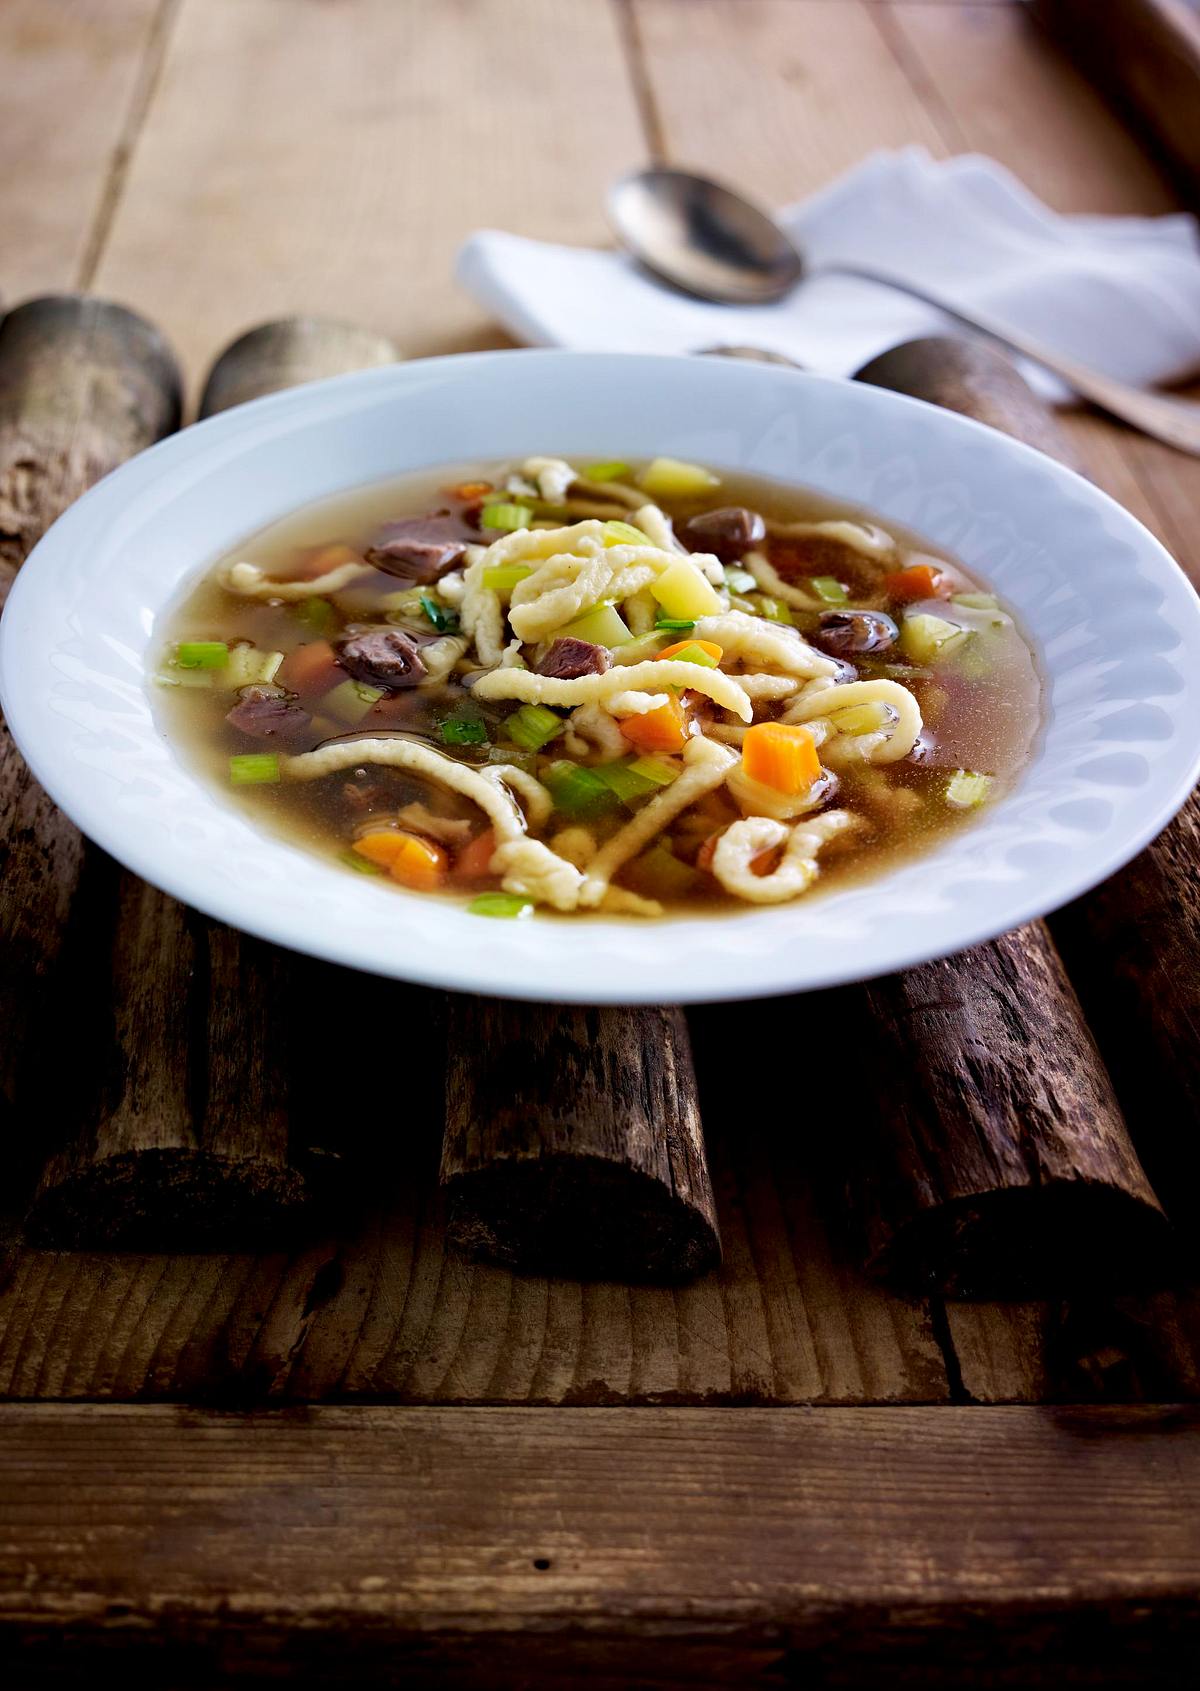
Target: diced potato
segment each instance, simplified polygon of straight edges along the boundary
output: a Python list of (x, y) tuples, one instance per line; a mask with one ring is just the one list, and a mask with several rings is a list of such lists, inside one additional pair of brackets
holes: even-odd
[(900, 631), (899, 645), (906, 657), (919, 664), (927, 664), (959, 647), (970, 638), (971, 631), (930, 613), (920, 613), (904, 617)]
[(658, 457), (637, 477), (639, 485), (654, 498), (684, 498), (698, 496), (720, 485), (719, 478), (704, 467), (666, 457)]
[(681, 556), (672, 563), (651, 583), (650, 591), (670, 619), (695, 620), (703, 616), (720, 613), (724, 608), (722, 601), (716, 590), (696, 565), (686, 557)]
[(633, 640), (633, 635), (614, 605), (600, 603), (557, 631), (557, 635), (572, 637), (610, 648), (625, 644)]

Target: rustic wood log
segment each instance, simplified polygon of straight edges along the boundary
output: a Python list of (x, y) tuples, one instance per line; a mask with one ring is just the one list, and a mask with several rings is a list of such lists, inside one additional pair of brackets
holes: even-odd
[[(93, 299), (53, 295), (15, 308), (0, 324), (0, 593), (4, 593), (28, 552), (63, 509), (108, 471), (175, 428), (180, 410), (180, 378), (173, 354), (148, 322), (121, 307)], [(85, 842), (33, 779), (5, 729), (0, 731), (0, 828), (5, 896), (0, 914), (0, 1115), (7, 1157), (22, 1159), (22, 1168), (8, 1167), (14, 1197), (36, 1173), (32, 1159), (45, 1149), (40, 1134), (47, 1117), (47, 1088), (37, 1055), (64, 954), (83, 933), (90, 901), (77, 897), (85, 864)], [(72, 1037), (72, 1062), (64, 1067), (60, 1050), (49, 1071), (61, 1083), (80, 1062), (80, 1049)], [(88, 875), (105, 873), (99, 854), (90, 854)]]
[(1193, 205), (1200, 199), (1200, 12), (1194, 0), (1079, 0), (1031, 0), (1030, 10), (1075, 61), (1105, 89), (1178, 178)]
[[(868, 1264), (875, 1270), (905, 1284), (963, 1295), (1041, 1294), (1066, 1284), (1135, 1285), (1162, 1274), (1171, 1255), (1166, 1220), (1132, 1146), (1108, 1074), (1044, 923), (1035, 923), (968, 952), (840, 994), (824, 1007), (834, 1026), (855, 1028), (856, 1070), (875, 1076), (869, 1110), (840, 1101), (852, 1114), (848, 1198), (864, 1234)], [(1061, 448), (1055, 421), (1002, 354), (982, 342), (933, 337), (892, 350), (864, 367), (858, 378), (952, 407), (1057, 453)]]
[[(102, 1097), (46, 1164), (26, 1225), (30, 1237), (40, 1243), (174, 1249), (259, 1242), (297, 1220), (329, 1187), (330, 1159), (308, 1143), (308, 1113), (291, 1107), (289, 1026), (292, 1016), (292, 969), (286, 953), (203, 918), (125, 872), (119, 874), (106, 974), (88, 980), (84, 995), (113, 1006), (109, 1045), (101, 1054)], [(382, 338), (340, 324), (291, 318), (253, 330), (231, 345), (216, 362), (202, 398), (201, 415), (301, 381), (382, 362), (395, 352)]]
[(448, 1196), (450, 1238), (470, 1253), (525, 1270), (618, 1279), (676, 1281), (699, 1274), (719, 1260), (720, 1245), (686, 1024), (679, 1009), (546, 1008), (460, 996), (450, 1001), (447, 1057), (446, 1127), (440, 1176)]

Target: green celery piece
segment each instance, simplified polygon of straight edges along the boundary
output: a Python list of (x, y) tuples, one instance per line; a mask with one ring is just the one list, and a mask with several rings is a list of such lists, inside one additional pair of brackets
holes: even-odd
[(493, 565), (485, 567), (482, 573), (482, 586), (498, 593), (511, 592), (519, 582), (527, 578), (532, 572), (531, 566), (516, 564), (514, 565)]
[(374, 875), (380, 875), (384, 873), (382, 867), (351, 849), (339, 854), (339, 861), (345, 866), (361, 874)]
[(629, 805), (655, 791), (658, 783), (646, 776), (635, 771), (632, 766), (632, 760), (623, 759), (609, 764), (593, 766), (593, 772), (624, 803)]
[(609, 603), (602, 603), (594, 606), (557, 631), (555, 635), (578, 638), (602, 646), (613, 648), (627, 644), (633, 639), (631, 632), (615, 606)]
[(667, 901), (687, 896), (694, 888), (698, 878), (697, 871), (677, 858), (660, 840), (632, 861), (624, 873), (633, 889), (648, 897), (654, 897)]
[(484, 504), (479, 519), (481, 528), (503, 531), (515, 531), (529, 526), (531, 513), (526, 506), (509, 501)]
[(766, 595), (758, 595), (755, 600), (754, 607), (755, 612), (766, 620), (788, 625), (794, 625), (794, 619), (790, 608), (785, 602)]
[(650, 781), (657, 787), (669, 785), (682, 773), (682, 766), (668, 759), (651, 755), (643, 755), (633, 760), (629, 765), (630, 770)]
[(756, 591), (758, 585), (755, 577), (749, 572), (738, 567), (726, 565), (724, 569), (724, 580), (727, 587), (733, 593), (744, 594)]
[(213, 670), (225, 667), (229, 660), (229, 648), (226, 642), (210, 641), (179, 642), (173, 662), (180, 668)]
[(848, 603), (849, 597), (847, 590), (843, 584), (831, 576), (818, 576), (810, 578), (808, 584), (814, 593), (825, 603), (832, 606), (840, 606)]
[(629, 477), (632, 473), (630, 465), (617, 461), (613, 461), (587, 466), (583, 472), (583, 477), (589, 481), (596, 482), (613, 481)]
[(277, 784), (281, 778), (278, 754), (273, 753), (255, 753), (230, 756), (229, 761), (229, 777), (232, 785)]
[(690, 663), (703, 667), (718, 668), (718, 661), (698, 643), (691, 643), (678, 652), (674, 653), (669, 661)]
[(999, 602), (993, 594), (982, 592), (968, 592), (953, 595), (950, 602), (967, 608), (981, 610), (999, 610)]
[(636, 526), (621, 520), (609, 520), (604, 523), (605, 537), (605, 546), (610, 547), (623, 544), (631, 544), (643, 546), (651, 545), (649, 538)]
[(314, 595), (293, 607), (293, 613), (302, 624), (314, 633), (323, 637), (332, 633), (338, 628), (340, 620), (332, 604), (326, 599)]
[(534, 704), (524, 704), (504, 722), (504, 735), (524, 750), (536, 751), (565, 731), (565, 722), (547, 707)]
[(468, 913), (495, 918), (520, 918), (532, 914), (534, 907), (533, 901), (518, 895), (495, 891), (478, 894), (467, 906)]
[(542, 777), (543, 783), (550, 792), (557, 809), (567, 816), (583, 817), (611, 807), (617, 802), (616, 796), (608, 785), (593, 769), (564, 760), (560, 760), (547, 768)]

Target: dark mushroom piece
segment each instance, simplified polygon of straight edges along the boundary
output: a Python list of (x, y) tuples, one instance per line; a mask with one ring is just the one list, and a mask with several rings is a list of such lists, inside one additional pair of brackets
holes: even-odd
[(893, 619), (881, 612), (862, 610), (830, 610), (821, 613), (818, 628), (811, 636), (812, 643), (829, 654), (841, 657), (857, 656), (887, 650), (898, 638), (898, 628)]
[(415, 686), (424, 678), (427, 672), (415, 638), (398, 628), (384, 628), (352, 633), (337, 642), (335, 650), (338, 663), (354, 678), (364, 683), (390, 691)]
[(686, 537), (725, 561), (730, 561), (741, 557), (749, 548), (762, 542), (766, 534), (765, 521), (759, 513), (743, 507), (728, 507), (707, 511), (694, 516), (686, 523), (684, 531)]

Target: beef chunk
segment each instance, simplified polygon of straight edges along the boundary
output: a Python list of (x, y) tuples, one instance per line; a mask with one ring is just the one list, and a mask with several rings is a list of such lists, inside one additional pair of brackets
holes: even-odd
[(430, 585), (462, 560), (469, 536), (460, 520), (448, 514), (397, 520), (387, 524), (379, 531), (367, 553), (368, 561), (376, 567), (412, 585)]
[(338, 663), (354, 678), (369, 685), (389, 690), (394, 690), (414, 686), (424, 678), (426, 670), (415, 639), (409, 634), (397, 628), (379, 628), (350, 634), (338, 641), (335, 648)]
[(726, 562), (741, 557), (750, 547), (758, 544), (765, 538), (766, 530), (764, 519), (759, 513), (742, 507), (728, 507), (703, 512), (690, 519), (685, 526), (685, 536), (700, 548), (713, 553)]
[(226, 714), (226, 721), (243, 733), (255, 739), (291, 739), (303, 734), (311, 726), (311, 715), (280, 690), (266, 686), (252, 685), (240, 690), (237, 704)]
[(573, 637), (564, 636), (556, 639), (538, 666), (538, 673), (551, 678), (569, 680), (592, 674), (603, 674), (611, 667), (611, 656), (605, 647)]

